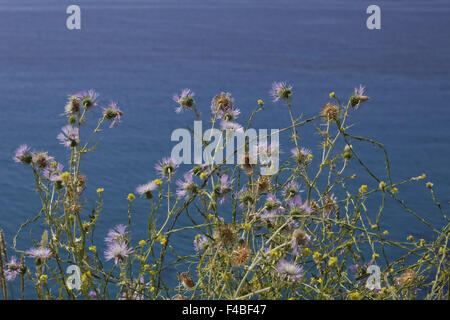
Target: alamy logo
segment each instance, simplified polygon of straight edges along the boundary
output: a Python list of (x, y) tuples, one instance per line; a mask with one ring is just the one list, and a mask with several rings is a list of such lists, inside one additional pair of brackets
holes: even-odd
[(67, 18), (66, 23), (66, 25), (67, 29), (72, 30), (76, 29), (79, 30), (81, 29), (81, 10), (79, 6), (77, 5), (69, 5), (71, 6), (67, 7), (66, 13), (71, 15)]
[[(193, 138), (189, 129), (184, 129), (180, 128), (173, 131), (171, 137), (171, 141), (180, 141), (172, 148), (171, 157), (177, 164), (204, 164), (208, 165), (219, 164), (234, 164), (236, 159), (236, 163), (240, 165), (260, 165), (261, 175), (272, 175), (279, 171), (279, 129), (271, 129), (269, 134), (268, 129), (259, 129), (259, 133), (254, 129), (250, 128), (244, 131), (242, 127), (236, 128), (230, 128), (222, 131), (214, 128), (208, 129), (203, 134), (202, 125), (202, 121), (194, 121)], [(192, 152), (192, 140), (193, 142), (193, 155)], [(270, 136), (270, 143), (267, 142)]]
[(71, 265), (67, 268), (66, 273), (68, 276), (66, 281), (66, 285), (70, 291), (74, 289), (79, 290), (81, 289), (81, 271), (79, 267), (75, 265)]
[(380, 290), (381, 288), (381, 278), (380, 280), (381, 275), (381, 271), (379, 266), (375, 265), (370, 265), (367, 269), (367, 273), (370, 274), (370, 275), (366, 282), (366, 287), (370, 290)]
[(369, 30), (371, 30), (377, 29), (377, 30), (381, 29), (381, 10), (379, 6), (377, 5), (371, 5), (367, 8), (366, 13), (368, 14), (372, 14), (367, 18), (366, 25)]

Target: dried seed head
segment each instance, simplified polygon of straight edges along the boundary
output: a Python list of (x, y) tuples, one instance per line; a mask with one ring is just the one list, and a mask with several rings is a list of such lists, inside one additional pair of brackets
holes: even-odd
[(65, 107), (65, 111), (67, 115), (73, 115), (79, 112), (80, 110), (80, 99), (76, 96), (69, 96), (69, 99)]
[(54, 158), (48, 156), (47, 152), (43, 152), (33, 155), (33, 159), (32, 160), (35, 165), (39, 168), (41, 169), (45, 169), (48, 165), (49, 167), (50, 162), (54, 160)]
[(232, 266), (237, 267), (243, 266), (244, 265), (248, 263), (251, 253), (251, 249), (246, 245), (241, 245), (243, 244), (236, 246), (232, 253)]
[(183, 286), (187, 289), (190, 289), (194, 287), (194, 282), (192, 278), (189, 274), (189, 272), (184, 272), (179, 275), (178, 279)]
[(240, 168), (248, 172), (252, 171), (255, 166), (256, 166), (257, 162), (257, 160), (252, 156), (248, 153), (245, 154), (240, 157), (239, 162)]
[(235, 237), (235, 231), (228, 225), (221, 225), (215, 229), (214, 236), (215, 241), (220, 244), (227, 244), (233, 242), (233, 241)]
[(213, 111), (216, 113), (221, 111), (222, 112), (226, 112), (233, 109), (233, 100), (230, 94), (228, 93), (224, 93), (222, 92), (214, 97), (212, 103), (213, 107)]
[(310, 239), (310, 236), (307, 235), (306, 232), (301, 229), (296, 229), (293, 233), (292, 235), (293, 239), (297, 245), (301, 246), (305, 246), (309, 243)]
[(325, 118), (327, 121), (328, 122), (336, 121), (339, 117), (339, 111), (337, 106), (329, 102), (324, 106), (322, 107), (321, 116)]
[(41, 240), (41, 246), (42, 248), (46, 248), (48, 243), (48, 234), (47, 230), (45, 230), (42, 235)]
[(269, 190), (270, 186), (270, 176), (260, 176), (258, 180), (257, 181), (257, 192), (260, 194), (265, 192)]
[(401, 276), (396, 279), (397, 284), (401, 285), (402, 286), (409, 284), (414, 279), (416, 275), (414, 271), (412, 270), (408, 270), (401, 275)]

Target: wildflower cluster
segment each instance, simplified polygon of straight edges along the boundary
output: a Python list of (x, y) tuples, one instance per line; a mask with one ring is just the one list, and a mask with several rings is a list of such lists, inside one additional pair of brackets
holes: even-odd
[[(64, 114), (68, 121), (56, 138), (69, 152), (69, 161), (65, 166), (43, 151), (35, 151), (25, 144), (16, 149), (13, 160), (30, 168), (35, 178), (37, 191), (42, 201), (42, 208), (37, 216), (23, 224), (15, 238), (27, 227), (38, 221), (44, 223), (45, 231), (32, 249), (22, 250), (13, 246), (16, 255), (9, 257), (4, 237), (0, 231), (0, 286), (5, 300), (9, 297), (7, 283), (21, 281), (22, 295), (26, 283), (31, 283), (39, 299), (269, 299), (415, 299), (420, 294), (427, 299), (447, 299), (449, 278), (448, 247), (449, 233), (448, 217), (436, 199), (432, 182), (425, 185), (442, 216), (440, 229), (429, 223), (399, 198), (402, 185), (423, 180), (425, 175), (396, 182), (392, 180), (386, 149), (376, 141), (356, 136), (348, 132), (350, 115), (370, 99), (362, 86), (355, 89), (344, 105), (334, 91), (329, 96), (330, 100), (311, 117), (304, 120), (299, 114), (303, 110), (294, 107), (294, 87), (284, 82), (275, 82), (270, 92), (274, 102), (285, 103), (292, 123), (278, 131), (288, 135), (292, 143), (279, 171), (263, 176), (261, 168), (267, 164), (254, 161), (281, 151), (276, 143), (252, 148), (246, 143), (243, 164), (234, 166), (214, 162), (196, 165), (186, 171), (169, 157), (162, 158), (150, 172), (145, 172), (149, 179), (136, 183), (135, 194), (124, 195), (124, 201), (128, 201), (128, 221), (111, 228), (104, 238), (104, 250), (94, 242), (94, 232), (103, 208), (103, 193), (108, 189), (98, 188), (95, 202), (90, 208), (85, 187), (87, 179), (82, 173), (81, 160), (95, 149), (94, 141), (103, 123), (108, 120), (113, 128), (121, 121), (123, 113), (114, 101), (104, 107), (97, 125), (86, 141), (79, 134), (99, 103), (97, 93), (92, 90), (69, 96)], [(389, 231), (380, 229), (382, 213), (389, 197), (404, 209), (404, 220), (415, 219), (429, 230), (430, 239), (415, 240), (412, 236), (400, 241), (389, 236)], [(230, 93), (221, 92), (212, 98), (210, 115), (213, 126), (226, 133), (243, 132), (244, 126), (238, 123), (239, 109)], [(380, 149), (386, 156), (385, 179), (379, 179), (364, 162), (359, 150), (360, 143), (367, 143)], [(312, 153), (311, 146), (303, 145), (298, 129), (317, 122), (321, 151)], [(200, 119), (193, 92), (188, 88), (172, 97), (177, 104), (175, 112), (192, 111)], [(74, 290), (66, 283), (65, 264), (75, 264), (81, 269), (81, 290)], [(370, 266), (380, 266), (380, 288), (366, 287)], [(139, 219), (139, 225), (146, 223), (146, 237), (133, 240), (130, 227), (132, 219)], [(260, 98), (245, 127), (250, 126), (256, 114), (267, 107)], [(137, 216), (133, 214), (134, 204), (140, 200), (149, 208)], [(192, 250), (180, 249), (180, 239), (191, 239)], [(369, 210), (369, 200), (381, 201), (376, 210)], [(354, 170), (358, 165), (358, 177)]]

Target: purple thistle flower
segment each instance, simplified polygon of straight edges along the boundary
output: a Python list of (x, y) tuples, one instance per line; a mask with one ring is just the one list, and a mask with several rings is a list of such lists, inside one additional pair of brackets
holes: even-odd
[(221, 197), (219, 201), (220, 204), (226, 203), (226, 199), (225, 195), (232, 191), (232, 184), (234, 180), (233, 179), (229, 179), (228, 175), (224, 174), (220, 177), (219, 183), (215, 184), (214, 191), (217, 196)]
[(264, 220), (268, 221), (273, 224), (275, 224), (277, 220), (277, 216), (278, 216), (284, 213), (285, 209), (282, 205), (281, 201), (277, 198), (275, 194), (271, 193), (270, 192), (267, 196), (264, 208), (264, 210), (260, 217)]
[(63, 132), (58, 134), (57, 138), (60, 142), (60, 143), (68, 148), (71, 148), (77, 146), (80, 142), (79, 133), (79, 129), (76, 127), (71, 126), (73, 125), (65, 125), (61, 130)]
[(233, 121), (240, 115), (241, 111), (238, 109), (232, 109), (225, 111), (219, 110), (217, 114), (218, 119), (221, 119), (228, 122), (232, 122)]
[(47, 260), (51, 257), (51, 251), (47, 248), (39, 247), (37, 248), (32, 248), (27, 251), (26, 254), (30, 257), (34, 258), (40, 264)]
[(16, 163), (21, 163), (30, 164), (32, 160), (32, 156), (30, 152), (30, 148), (25, 144), (21, 144), (15, 151), (15, 153), (13, 159)]
[(56, 182), (59, 178), (60, 174), (61, 174), (63, 169), (63, 165), (59, 163), (57, 163), (54, 165), (52, 164), (43, 171), (43, 175), (44, 177), (52, 182)]
[(173, 175), (175, 172), (178, 166), (173, 159), (169, 158), (163, 158), (155, 167), (156, 170), (160, 172), (159, 173), (162, 177), (169, 176)]
[(97, 106), (97, 102), (96, 101), (99, 95), (96, 91), (92, 89), (90, 90), (78, 93), (76, 96), (81, 100), (81, 104), (84, 108), (89, 109), (94, 107)]
[(197, 193), (199, 187), (194, 183), (192, 174), (188, 172), (184, 174), (184, 180), (186, 181), (178, 180), (176, 183), (178, 187), (177, 191), (176, 193), (179, 198), (184, 198), (186, 201), (190, 199), (189, 198)]
[(358, 109), (362, 103), (370, 99), (368, 98), (370, 97), (365, 96), (365, 87), (361, 85), (360, 86), (355, 88), (354, 91), (354, 92), (350, 97), (350, 104), (353, 108)]
[(183, 110), (192, 108), (194, 104), (194, 100), (193, 98), (195, 94), (189, 89), (185, 88), (187, 89), (183, 89), (180, 95), (176, 94), (173, 95), (173, 99), (176, 103), (180, 104), (179, 105), (175, 110), (176, 113), (180, 114)]
[(208, 237), (204, 236), (206, 235), (200, 235), (202, 236), (197, 236), (194, 240), (194, 248), (197, 253), (198, 253), (204, 249), (208, 245), (209, 241)]
[(241, 209), (246, 210), (251, 206), (256, 203), (257, 200), (255, 195), (246, 187), (244, 187), (237, 193), (236, 198), (238, 199)]
[(292, 180), (285, 186), (282, 192), (283, 196), (286, 199), (284, 200), (288, 200), (294, 197), (300, 193), (304, 191), (299, 189), (301, 188), (300, 187), (298, 183)]
[(292, 94), (292, 86), (289, 85), (284, 82), (274, 82), (272, 85), (272, 90), (271, 88), (270, 94), (272, 97), (274, 102), (278, 102), (280, 99), (288, 101), (291, 98)]
[(300, 150), (296, 149), (298, 148), (295, 148), (291, 149), (292, 156), (293, 155), (297, 158), (302, 158), (302, 159), (307, 157), (307, 156), (311, 154), (311, 150), (310, 150), (306, 148), (300, 148)]
[(302, 279), (303, 275), (303, 271), (304, 272), (302, 267), (294, 263), (286, 261), (285, 259), (280, 259), (276, 267), (276, 269), (280, 277), (284, 280), (292, 282), (298, 282)]
[(308, 202), (303, 203), (301, 198), (300, 195), (296, 195), (294, 198), (289, 201), (289, 212), (291, 215), (295, 215), (310, 214), (314, 211), (312, 209), (309, 205)]
[(7, 281), (14, 281), (18, 275), (21, 275), (23, 271), (23, 267), (24, 267), (22, 264), (18, 263), (16, 256), (12, 256), (9, 262), (6, 263), (6, 270), (4, 271), (5, 277)]
[(111, 102), (109, 106), (106, 108), (104, 108), (103, 114), (106, 120), (112, 121), (110, 128), (116, 127), (121, 121), (121, 116), (123, 116), (123, 113), (119, 108), (116, 102)]
[(157, 185), (152, 181), (151, 181), (146, 184), (140, 185), (136, 188), (136, 193), (137, 193), (142, 196), (146, 196), (144, 197), (151, 200), (153, 196), (152, 191), (154, 191), (157, 187)]
[(243, 133), (244, 131), (243, 127), (239, 124), (238, 123), (225, 121), (224, 120), (220, 122), (221, 130), (226, 131), (230, 131), (238, 133)]
[(118, 242), (111, 242), (108, 246), (105, 252), (105, 257), (107, 261), (114, 259), (115, 264), (118, 265), (124, 262), (126, 258), (130, 255), (131, 251), (128, 247), (127, 243), (122, 241)]
[(120, 224), (115, 227), (115, 228), (109, 230), (109, 231), (105, 239), (104, 239), (107, 244), (110, 244), (118, 242), (122, 242), (126, 240), (126, 226), (122, 224)]

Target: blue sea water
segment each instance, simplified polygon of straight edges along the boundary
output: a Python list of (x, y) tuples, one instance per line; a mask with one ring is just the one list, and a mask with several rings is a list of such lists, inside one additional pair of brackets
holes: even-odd
[[(66, 150), (55, 139), (65, 120), (61, 115), (68, 94), (92, 88), (100, 92), (102, 102), (117, 101), (125, 113), (120, 127), (104, 131), (97, 151), (87, 156), (82, 169), (88, 178), (86, 194), (92, 199), (96, 188), (103, 187), (105, 204), (96, 234), (100, 241), (110, 227), (127, 221), (127, 196), (137, 185), (155, 178), (154, 164), (161, 158), (170, 155), (173, 144), (169, 138), (174, 129), (193, 125), (193, 114), (175, 115), (171, 96), (187, 86), (196, 93), (197, 104), (206, 122), (211, 98), (220, 91), (230, 91), (242, 112), (241, 119), (246, 119), (254, 108), (257, 98), (266, 101), (265, 111), (254, 118), (255, 128), (283, 128), (290, 122), (286, 108), (271, 102), (268, 92), (273, 80), (286, 80), (294, 86), (294, 112), (308, 117), (317, 114), (332, 90), (344, 98), (359, 84), (365, 85), (371, 100), (351, 116), (353, 134), (371, 138), (383, 143), (390, 155), (393, 178), (399, 180), (426, 173), (428, 181), (433, 181), (444, 210), (450, 209), (450, 171), (448, 167), (450, 152), (450, 74), (450, 3), (444, 0), (376, 1), (382, 10), (382, 30), (366, 29), (366, 9), (373, 1), (280, 0), (276, 1), (198, 0), (186, 1), (164, 0), (78, 0), (0, 1), (0, 227), (5, 232), (9, 245), (21, 223), (37, 214), (40, 208), (39, 198), (32, 186), (33, 178), (28, 169), (12, 162), (12, 155), (18, 144), (27, 143), (37, 150), (47, 150), (61, 162), (67, 161)], [(384, 226), (395, 239), (404, 239), (408, 234), (427, 239), (433, 238), (430, 231), (395, 204), (390, 202), (384, 217)], [(419, 214), (439, 229), (443, 222), (422, 181), (400, 188), (400, 196)], [(381, 176), (384, 172), (383, 155), (371, 146), (360, 145), (359, 149), (366, 164)], [(133, 240), (137, 242), (146, 235), (142, 226), (148, 215), (144, 201), (137, 201), (133, 215)], [(72, 4), (80, 5), (82, 12), (82, 30), (72, 31), (66, 29), (66, 7)], [(313, 127), (300, 131), (303, 145), (317, 151), (318, 137)], [(192, 252), (192, 234), (183, 234), (177, 241), (179, 251)], [(18, 249), (26, 249), (32, 245), (28, 228), (17, 242)], [(374, 186), (375, 182), (361, 172), (361, 182)], [(287, 153), (290, 149), (284, 136), (280, 147)], [(40, 226), (33, 227), (33, 238), (40, 238)], [(379, 208), (376, 202), (369, 212), (373, 217)], [(187, 218), (181, 218), (178, 226), (189, 224)]]

